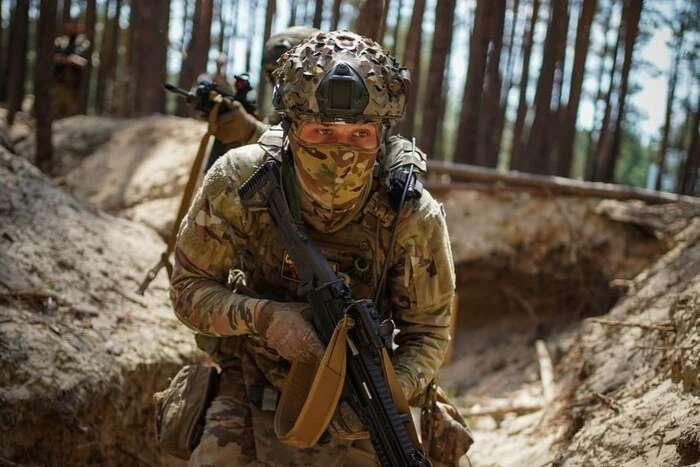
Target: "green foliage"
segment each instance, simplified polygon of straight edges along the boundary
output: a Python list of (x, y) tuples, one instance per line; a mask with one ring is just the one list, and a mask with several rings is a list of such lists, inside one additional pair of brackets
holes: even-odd
[(641, 187), (645, 186), (648, 169), (651, 162), (654, 156), (654, 152), (651, 145), (644, 147), (641, 142), (640, 135), (632, 130), (624, 132), (618, 164), (616, 168), (615, 181), (621, 184)]

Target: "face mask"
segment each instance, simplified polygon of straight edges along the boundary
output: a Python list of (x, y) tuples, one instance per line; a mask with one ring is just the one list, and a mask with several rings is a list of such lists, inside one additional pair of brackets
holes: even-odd
[(337, 230), (351, 220), (359, 210), (369, 191), (371, 174), (378, 152), (378, 148), (364, 149), (338, 144), (310, 144), (298, 139), (294, 132), (290, 131), (289, 138), (294, 158), (296, 178), (300, 189), (302, 212), (306, 220), (318, 230), (326, 232)]

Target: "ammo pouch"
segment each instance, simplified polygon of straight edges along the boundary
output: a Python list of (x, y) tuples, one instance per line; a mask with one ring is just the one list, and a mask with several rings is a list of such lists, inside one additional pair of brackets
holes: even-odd
[(204, 427), (204, 417), (207, 409), (216, 393), (219, 376), (216, 368), (199, 365), (187, 365), (182, 368), (172, 380), (168, 388), (163, 391), (154, 394), (156, 439), (160, 448), (169, 454), (179, 458), (187, 460), (200, 441)]
[(448, 465), (458, 465), (460, 458), (465, 455), (474, 440), (472, 432), (457, 408), (447, 397), (444, 392), (436, 383), (432, 382), (426, 391), (421, 418), (421, 428), (422, 440), (429, 459), (435, 462)]

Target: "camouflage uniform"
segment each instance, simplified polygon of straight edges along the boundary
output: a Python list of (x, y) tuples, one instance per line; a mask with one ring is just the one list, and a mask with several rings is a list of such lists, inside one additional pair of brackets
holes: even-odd
[[(199, 334), (200, 346), (213, 355), (223, 369), (219, 391), (207, 413), (204, 434), (190, 461), (190, 465), (255, 465), (256, 460), (264, 465), (341, 465), (350, 442), (334, 437), (329, 444), (312, 449), (299, 450), (280, 443), (273, 430), (272, 421), (279, 391), (283, 389), (289, 366), (256, 332), (255, 313), (271, 299), (279, 301), (299, 301), (296, 272), (268, 212), (244, 209), (238, 196), (238, 187), (269, 157), (281, 163), (288, 154), (287, 136), (277, 127), (262, 136), (258, 144), (232, 150), (218, 160), (209, 172), (181, 227), (176, 248), (171, 297), (176, 314), (181, 321)], [(396, 136), (383, 139), (377, 162), (371, 168), (366, 190), (360, 202), (343, 221), (324, 232), (308, 229), (333, 268), (349, 284), (356, 299), (374, 298), (384, 262), (390, 261), (387, 294), (381, 309), (394, 320), (399, 331), (392, 360), (407, 396), (419, 396), (437, 373), (449, 340), (450, 305), (454, 288), (454, 272), (443, 208), (425, 191), (420, 199), (407, 203), (400, 217), (396, 242), (388, 258), (390, 230), (396, 214), (388, 202), (386, 171), (411, 159), (410, 143)], [(245, 286), (231, 290), (227, 285), (232, 269), (245, 273)], [(424, 169), (424, 155), (419, 154), (418, 169)], [(313, 210), (305, 215), (307, 222), (315, 215)]]

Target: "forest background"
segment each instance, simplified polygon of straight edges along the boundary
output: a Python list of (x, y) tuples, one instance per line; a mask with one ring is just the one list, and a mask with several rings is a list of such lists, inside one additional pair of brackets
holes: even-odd
[(415, 136), (420, 147), (434, 159), (653, 188), (688, 194), (700, 194), (698, 179), (700, 156), (700, 1), (687, 0), (175, 0), (0, 0), (0, 99), (8, 108), (7, 123), (11, 124), (18, 110), (33, 111), (37, 119), (37, 162), (51, 158), (50, 121), (53, 41), (72, 17), (82, 23), (91, 42), (89, 66), (83, 72), (79, 112), (124, 118), (159, 113), (191, 115), (184, 102), (163, 92), (162, 83), (168, 81), (189, 89), (201, 72), (217, 73), (218, 57), (226, 57), (218, 71), (229, 78), (248, 71), (257, 90), (260, 115), (269, 112), (270, 89), (261, 77), (260, 60), (265, 39), (291, 25), (308, 25), (327, 30), (347, 28), (374, 38), (394, 53), (411, 71), (414, 89), (405, 118), (395, 129), (406, 137)]

